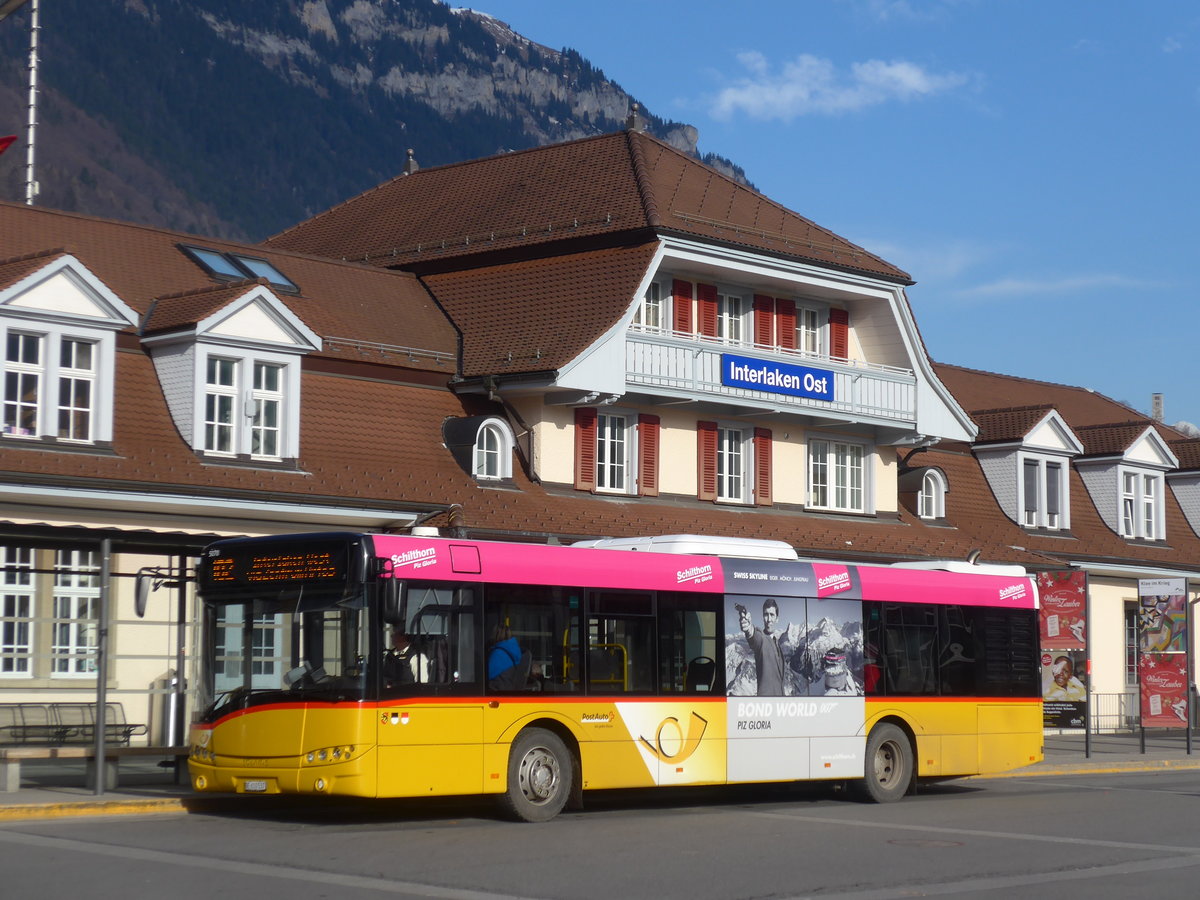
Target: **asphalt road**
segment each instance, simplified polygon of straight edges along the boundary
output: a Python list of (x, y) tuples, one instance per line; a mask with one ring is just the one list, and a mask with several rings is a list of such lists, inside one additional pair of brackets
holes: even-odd
[(378, 897), (549, 898), (838, 898), (980, 897), (1077, 898), (1195, 897), (1200, 860), (1200, 772), (1166, 772), (1122, 775), (992, 779), (946, 784), (887, 806), (852, 803), (823, 786), (590, 795), (588, 807), (541, 826), (504, 822), (478, 801), (391, 801), (367, 804), (262, 805), (238, 814), (170, 814), (15, 822), (0, 827), (0, 896), (90, 898), (169, 896), (174, 900), (222, 897), (353, 900)]

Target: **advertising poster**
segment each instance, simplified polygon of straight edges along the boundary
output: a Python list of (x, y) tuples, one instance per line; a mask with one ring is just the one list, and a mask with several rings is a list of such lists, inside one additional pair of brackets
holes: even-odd
[(1080, 650), (1042, 650), (1041, 669), (1044, 727), (1075, 728), (1085, 728), (1087, 714), (1086, 653)]
[(1139, 676), (1141, 699), (1142, 727), (1160, 727), (1179, 728), (1186, 727), (1188, 714), (1187, 679), (1187, 664), (1186, 653), (1144, 653), (1139, 656)]
[(1076, 571), (1040, 572), (1037, 577), (1038, 588), (1041, 605), (1040, 618), (1041, 648), (1085, 650), (1087, 578), (1086, 572)]
[(1156, 579), (1139, 581), (1139, 646), (1142, 653), (1186, 652), (1186, 618), (1185, 579)]

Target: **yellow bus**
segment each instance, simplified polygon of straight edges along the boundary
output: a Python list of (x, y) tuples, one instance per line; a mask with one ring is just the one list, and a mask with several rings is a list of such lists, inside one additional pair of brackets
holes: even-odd
[(878, 803), (900, 799), (921, 778), (948, 778), (1017, 768), (1043, 758), (1035, 584), (1020, 568), (867, 566), (800, 560), (784, 543), (673, 536), (562, 547), (413, 536), (325, 533), (219, 541), (206, 549), (196, 571), (203, 611), (203, 707), (191, 729), (190, 775), (196, 791), (376, 797), (495, 795), (510, 816), (544, 822), (597, 789), (833, 779)]

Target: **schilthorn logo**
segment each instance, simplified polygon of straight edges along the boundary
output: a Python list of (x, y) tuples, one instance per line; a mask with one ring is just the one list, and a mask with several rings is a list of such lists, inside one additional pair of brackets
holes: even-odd
[(694, 583), (702, 583), (712, 580), (713, 576), (713, 567), (710, 565), (703, 565), (694, 567), (677, 572), (677, 583), (681, 584), (689, 582)]
[(417, 569), (436, 563), (437, 550), (433, 547), (429, 547), (391, 555), (392, 568), (410, 567)]
[(845, 590), (850, 587), (850, 578), (849, 574), (845, 572), (841, 572), (824, 576), (818, 579), (818, 589), (832, 591)]
[(999, 596), (1000, 600), (1013, 599), (1024, 597), (1026, 592), (1026, 588), (1024, 584), (1018, 584), (1000, 589)]

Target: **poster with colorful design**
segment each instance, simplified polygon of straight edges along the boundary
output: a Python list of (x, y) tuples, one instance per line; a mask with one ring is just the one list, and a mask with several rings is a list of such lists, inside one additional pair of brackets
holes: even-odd
[(1185, 653), (1187, 649), (1186, 640), (1186, 580), (1178, 578), (1139, 580), (1139, 648), (1142, 653), (1176, 652)]
[(1080, 571), (1053, 571), (1038, 573), (1037, 580), (1041, 607), (1040, 616), (1041, 646), (1045, 648), (1069, 650), (1086, 650), (1087, 573)]
[(1185, 728), (1188, 720), (1187, 658), (1185, 653), (1144, 653), (1139, 656), (1139, 680), (1140, 684), (1142, 727)]

